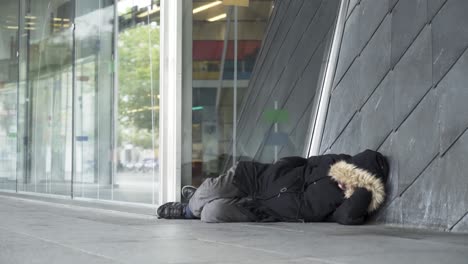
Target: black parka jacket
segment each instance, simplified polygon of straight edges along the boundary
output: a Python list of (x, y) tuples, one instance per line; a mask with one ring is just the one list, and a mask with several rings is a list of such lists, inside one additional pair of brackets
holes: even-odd
[[(250, 198), (239, 205), (243, 211), (251, 217), (253, 221), (301, 221), (306, 222), (335, 221), (342, 224), (362, 224), (369, 213), (377, 209), (382, 203), (385, 197), (384, 186), (388, 173), (388, 163), (383, 155), (371, 150), (367, 150), (353, 157), (345, 154), (331, 154), (311, 157), (307, 159), (299, 157), (291, 157), (283, 158), (273, 164), (266, 164), (255, 162), (238, 162), (234, 178), (234, 184)], [(339, 188), (338, 181), (347, 187), (345, 191)]]

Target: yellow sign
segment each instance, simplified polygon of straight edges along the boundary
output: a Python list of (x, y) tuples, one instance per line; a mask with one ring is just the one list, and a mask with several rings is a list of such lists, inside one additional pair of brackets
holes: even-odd
[(234, 6), (241, 6), (248, 7), (249, 5), (249, 0), (223, 0), (223, 5)]

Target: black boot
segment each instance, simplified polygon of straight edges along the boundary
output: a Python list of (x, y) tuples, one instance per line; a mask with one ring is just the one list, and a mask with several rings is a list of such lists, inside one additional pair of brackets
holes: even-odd
[(185, 216), (187, 204), (186, 203), (174, 202), (169, 202), (160, 206), (157, 210), (157, 215), (158, 213), (159, 218), (172, 219), (183, 219), (187, 218)]
[(188, 201), (189, 201), (192, 196), (193, 196), (197, 189), (196, 187), (189, 185), (187, 185), (183, 187), (181, 191), (181, 196)]

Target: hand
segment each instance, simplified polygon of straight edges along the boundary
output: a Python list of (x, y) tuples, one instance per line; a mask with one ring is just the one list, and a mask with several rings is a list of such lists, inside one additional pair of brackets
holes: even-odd
[(338, 184), (339, 188), (343, 190), (344, 192), (346, 189), (346, 185), (342, 183), (338, 182)]

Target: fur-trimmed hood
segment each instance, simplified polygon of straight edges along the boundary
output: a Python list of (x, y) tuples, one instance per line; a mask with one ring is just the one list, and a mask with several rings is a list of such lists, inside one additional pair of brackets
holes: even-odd
[(364, 188), (372, 193), (372, 199), (367, 212), (372, 212), (379, 208), (385, 198), (385, 185), (384, 187), (388, 172), (388, 165), (384, 157), (379, 153), (371, 150), (367, 150), (353, 157), (348, 161), (339, 161), (330, 166), (329, 175), (331, 178), (337, 182), (344, 184), (346, 187), (345, 194), (345, 198), (350, 198), (356, 188)]
[(358, 168), (354, 165), (343, 161), (339, 161), (331, 166), (329, 173), (329, 176), (333, 178), (337, 182), (344, 184), (346, 187), (345, 194), (345, 198), (350, 198), (354, 192), (355, 188), (362, 187), (368, 190), (372, 193), (372, 199), (367, 212), (371, 212), (375, 210), (383, 203), (385, 196), (384, 185), (381, 180), (371, 173), (363, 169)]

